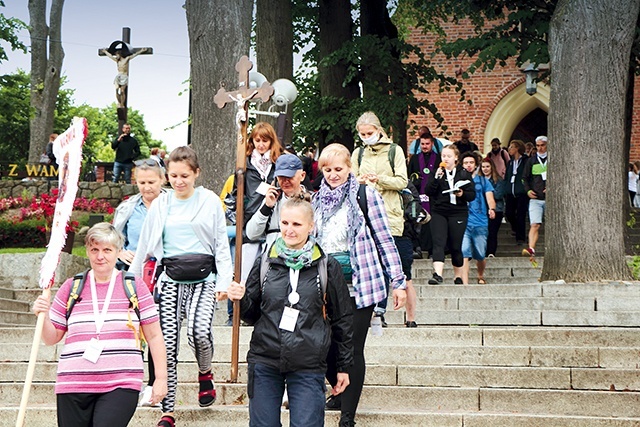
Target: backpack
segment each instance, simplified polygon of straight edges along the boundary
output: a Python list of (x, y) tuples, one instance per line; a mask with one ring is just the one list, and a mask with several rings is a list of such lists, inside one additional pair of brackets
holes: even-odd
[[(391, 143), (390, 146), (388, 153), (388, 157), (390, 166), (392, 171), (392, 174), (395, 175), (395, 157), (396, 149), (399, 145), (395, 143)], [(362, 161), (364, 151), (364, 147), (359, 147), (358, 158), (358, 166), (360, 166)]]
[[(319, 278), (322, 292), (321, 296), (323, 301), (323, 318), (326, 319), (326, 293), (328, 278), (327, 272), (328, 256), (325, 256), (319, 259), (317, 266)], [(263, 285), (268, 271), (270, 267), (268, 261), (267, 262), (269, 250), (265, 250), (261, 255), (260, 274), (260, 283), (264, 291)]]
[[(87, 274), (89, 270), (87, 270), (74, 276), (67, 302), (66, 319), (68, 320), (75, 305), (83, 289), (86, 282)], [(125, 271), (121, 271), (124, 290), (127, 297), (130, 302), (130, 309), (132, 307), (140, 321), (140, 312), (138, 300), (135, 287), (135, 276), (131, 273)], [(141, 327), (139, 332), (134, 330), (134, 333), (138, 347), (142, 350), (146, 347), (146, 342)], [(129, 313), (129, 323), (132, 322)]]

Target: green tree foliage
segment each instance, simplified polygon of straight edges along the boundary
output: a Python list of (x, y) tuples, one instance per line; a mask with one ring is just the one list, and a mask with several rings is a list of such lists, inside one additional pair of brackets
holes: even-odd
[[(294, 46), (302, 46), (303, 62), (295, 77), (297, 87), (300, 93), (294, 109), (294, 145), (299, 149), (318, 141), (330, 142), (341, 136), (346, 128), (355, 134), (355, 122), (361, 113), (368, 110), (376, 111), (385, 127), (389, 128), (399, 117), (407, 118), (407, 113), (418, 114), (431, 113), (438, 122), (444, 121), (435, 105), (429, 101), (427, 86), (435, 82), (439, 91), (457, 91), (463, 100), (465, 93), (461, 83), (454, 78), (443, 74), (433, 64), (429, 56), (401, 37), (353, 34), (352, 40), (328, 56), (321, 58), (318, 52), (318, 6), (316, 2), (300, 0), (294, 2)], [(321, 95), (318, 73), (318, 65), (347, 64), (348, 73), (342, 85), (366, 83), (367, 89), (361, 98), (355, 101)], [(367, 80), (368, 70), (376, 69), (389, 78)], [(399, 131), (394, 134), (395, 142), (403, 143), (406, 136)], [(354, 30), (359, 22), (357, 10), (354, 10)], [(405, 15), (398, 17), (405, 19)]]
[[(28, 74), (20, 70), (13, 74), (0, 76), (0, 133), (3, 137), (0, 141), (0, 159), (5, 162), (26, 163), (27, 159), (26, 154), (29, 148), (30, 86), (30, 78)], [(68, 128), (74, 116), (85, 117), (88, 123), (89, 131), (83, 149), (85, 162), (104, 161), (113, 161), (114, 153), (110, 144), (116, 138), (118, 125), (115, 103), (103, 108), (98, 108), (83, 104), (77, 107), (73, 103), (73, 90), (62, 87), (58, 95), (54, 119), (54, 132), (61, 133)], [(148, 157), (152, 147), (163, 147), (162, 142), (151, 138), (150, 134), (145, 125), (143, 116), (138, 110), (129, 109), (129, 121), (132, 126), (132, 131), (140, 143), (143, 156)]]
[[(4, 14), (0, 13), (0, 40), (8, 43), (11, 50), (20, 50), (26, 53), (26, 47), (18, 38), (17, 33), (21, 30), (26, 28), (26, 24), (22, 21), (16, 18), (7, 18)], [(7, 60), (6, 50), (0, 42), (0, 63), (1, 63)], [(0, 0), (0, 7), (5, 7), (4, 1)]]

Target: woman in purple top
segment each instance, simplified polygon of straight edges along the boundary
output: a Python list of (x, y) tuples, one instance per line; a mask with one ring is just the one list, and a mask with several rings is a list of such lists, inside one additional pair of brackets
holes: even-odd
[(139, 337), (140, 329), (148, 343), (155, 362), (155, 380), (151, 399), (153, 403), (160, 402), (167, 392), (166, 352), (155, 305), (148, 289), (140, 280), (136, 280), (135, 286), (139, 304), (139, 317), (130, 306), (130, 301), (124, 289), (123, 276), (115, 267), (118, 254), (123, 246), (123, 237), (110, 223), (99, 223), (92, 227), (86, 235), (85, 242), (91, 267), (85, 276), (86, 280), (71, 313), (67, 313), (67, 303), (74, 280), (68, 278), (57, 292), (52, 305), (43, 295), (33, 303), (33, 312), (37, 315), (44, 312), (45, 320), (42, 335), (45, 344), (54, 345), (66, 337), (58, 365), (56, 385), (58, 427), (126, 427), (135, 412), (143, 377), (143, 365)]
[[(364, 346), (374, 307), (379, 302), (387, 298), (384, 275), (389, 275), (393, 289), (394, 310), (403, 307), (406, 301), (405, 278), (398, 253), (389, 228), (383, 200), (377, 191), (365, 185), (363, 194), (355, 176), (351, 171), (351, 157), (347, 148), (335, 142), (324, 149), (319, 159), (319, 169), (325, 176), (313, 201), (314, 212), (316, 220), (317, 240), (326, 253), (330, 254), (341, 263), (354, 307), (353, 330), (354, 364), (349, 372), (350, 384), (343, 393), (330, 397), (327, 403), (327, 409), (341, 409), (340, 426), (352, 426), (363, 386), (365, 374)], [(329, 353), (327, 364), (327, 379), (333, 387), (338, 382), (335, 359), (336, 352), (333, 348)], [(358, 200), (359, 195), (366, 195), (367, 217), (361, 209)]]

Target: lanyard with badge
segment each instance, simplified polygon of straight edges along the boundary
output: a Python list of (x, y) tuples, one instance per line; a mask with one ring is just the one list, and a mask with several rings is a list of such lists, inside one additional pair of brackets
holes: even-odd
[(540, 156), (537, 156), (538, 163), (539, 163), (542, 169), (541, 170), (541, 177), (543, 181), (546, 181), (547, 175), (547, 166), (546, 161), (543, 163)]
[(96, 326), (96, 337), (92, 338), (83, 354), (83, 358), (93, 363), (96, 363), (100, 356), (104, 348), (104, 344), (99, 341), (100, 333), (106, 319), (109, 307), (113, 293), (116, 279), (118, 275), (117, 270), (113, 269), (104, 303), (101, 312), (98, 307), (98, 299), (95, 279), (93, 270), (89, 271), (88, 275), (88, 279), (90, 283), (95, 326)]
[(293, 333), (300, 311), (298, 309), (294, 309), (293, 306), (299, 302), (300, 296), (297, 291), (300, 270), (289, 269), (289, 274), (292, 292), (288, 296), (288, 303), (291, 305), (285, 305), (282, 317), (279, 326), (279, 328)]
[[(449, 186), (452, 190), (454, 187), (454, 180), (456, 169), (455, 167), (452, 171), (449, 171), (445, 169), (447, 180), (449, 184)], [(452, 204), (456, 204), (456, 197), (454, 193), (455, 192), (451, 192), (449, 196), (450, 198), (450, 203)]]

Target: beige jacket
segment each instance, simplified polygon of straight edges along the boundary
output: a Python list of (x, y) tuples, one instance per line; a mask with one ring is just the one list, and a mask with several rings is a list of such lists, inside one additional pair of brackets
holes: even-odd
[(358, 153), (361, 148), (356, 148), (352, 154), (352, 171), (359, 180), (361, 175), (372, 173), (378, 174), (378, 183), (367, 181), (368, 185), (379, 191), (382, 196), (392, 236), (402, 236), (404, 227), (404, 213), (402, 199), (399, 192), (407, 186), (407, 168), (403, 151), (400, 147), (396, 147), (394, 164), (395, 174), (393, 176), (388, 156), (389, 149), (392, 142), (389, 138), (382, 136), (378, 143), (372, 146), (365, 146), (362, 158), (362, 165), (358, 165)]

